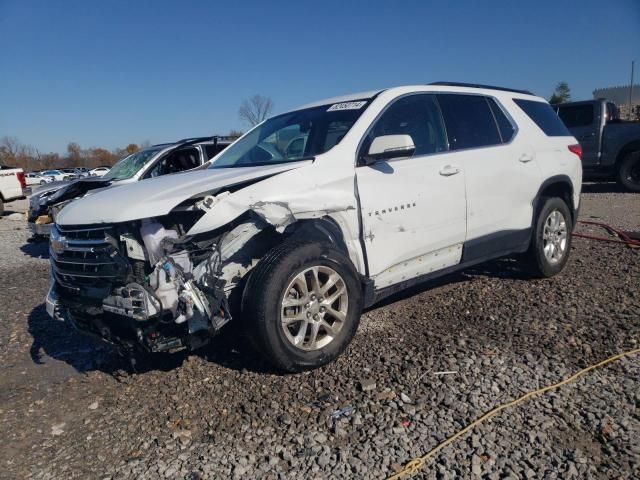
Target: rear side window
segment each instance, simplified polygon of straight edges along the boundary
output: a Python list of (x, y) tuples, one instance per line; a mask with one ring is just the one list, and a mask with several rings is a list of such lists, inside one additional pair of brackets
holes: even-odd
[(506, 116), (502, 109), (497, 105), (496, 101), (488, 97), (487, 100), (493, 114), (499, 130), (501, 137), (503, 143), (508, 143), (513, 137), (515, 133), (515, 129), (513, 125)]
[(558, 106), (558, 115), (564, 123), (566, 127), (570, 128), (586, 126), (591, 126), (594, 122), (594, 108), (592, 104), (585, 105), (565, 106)]
[(225, 143), (223, 144), (205, 144), (205, 148), (208, 160), (212, 158), (223, 150), (229, 145)]
[(485, 96), (473, 95), (441, 94), (437, 96), (445, 123), (451, 150), (456, 150), (502, 144), (502, 140), (494, 116)]
[(520, 99), (512, 99), (547, 136), (571, 136), (571, 134), (567, 129), (553, 109), (548, 103), (536, 101)]

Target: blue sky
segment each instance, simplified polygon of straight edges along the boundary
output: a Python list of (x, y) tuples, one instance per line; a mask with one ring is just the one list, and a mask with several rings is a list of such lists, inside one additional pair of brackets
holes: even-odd
[(236, 114), (242, 99), (257, 93), (273, 98), (276, 113), (325, 97), (395, 85), (445, 80), (484, 83), (529, 89), (548, 98), (558, 80), (567, 80), (576, 99), (590, 98), (593, 88), (629, 83), (630, 60), (636, 59), (636, 79), (640, 78), (640, 0), (432, 1), (252, 1), (223, 2), (197, 1), (61, 1), (0, 0), (0, 136), (13, 135), (43, 151), (64, 151), (68, 142), (110, 148), (147, 140), (153, 143), (190, 136), (220, 133), (243, 127)]

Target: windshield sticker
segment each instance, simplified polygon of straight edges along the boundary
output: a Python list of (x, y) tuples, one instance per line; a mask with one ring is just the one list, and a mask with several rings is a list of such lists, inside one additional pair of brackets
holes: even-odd
[(353, 101), (351, 102), (346, 102), (334, 104), (328, 108), (327, 112), (335, 111), (350, 110), (356, 110), (362, 108), (368, 101)]

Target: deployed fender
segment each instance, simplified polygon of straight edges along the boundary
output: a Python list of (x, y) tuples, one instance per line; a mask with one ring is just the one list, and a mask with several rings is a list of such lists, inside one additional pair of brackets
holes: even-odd
[(321, 169), (313, 164), (306, 168), (289, 171), (230, 193), (224, 190), (207, 205), (202, 207), (206, 213), (192, 227), (186, 235), (195, 235), (215, 230), (226, 225), (247, 212), (252, 212), (280, 233), (296, 221), (329, 217), (336, 223), (342, 232), (344, 241), (350, 258), (359, 271), (364, 271), (364, 265), (361, 253), (357, 228), (359, 224), (353, 175), (347, 175), (330, 183), (322, 181)]

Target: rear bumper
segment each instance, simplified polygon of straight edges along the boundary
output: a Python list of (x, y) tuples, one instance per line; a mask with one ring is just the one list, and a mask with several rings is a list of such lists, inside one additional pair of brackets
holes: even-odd
[(45, 236), (50, 237), (51, 230), (54, 224), (53, 223), (45, 224), (37, 224), (33, 222), (28, 223), (31, 233), (35, 235)]

